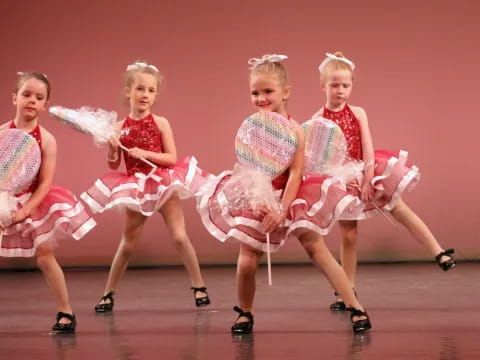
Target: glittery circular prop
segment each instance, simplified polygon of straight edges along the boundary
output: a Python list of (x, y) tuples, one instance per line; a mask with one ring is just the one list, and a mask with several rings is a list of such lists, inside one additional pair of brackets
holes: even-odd
[(324, 118), (314, 118), (302, 124), (304, 130), (305, 140), (305, 153), (304, 174), (320, 174), (325, 173), (329, 170), (343, 165), (347, 157), (347, 145), (345, 137), (339, 126), (332, 121)]
[(0, 189), (7, 191), (18, 191), (24, 189), (30, 184), (37, 174), (41, 163), (41, 156), (39, 147), (36, 140), (24, 131), (17, 129), (5, 129), (0, 132)]
[(246, 118), (238, 130), (235, 142), (235, 150), (239, 163), (247, 167), (261, 171), (273, 179), (285, 171), (290, 165), (297, 148), (298, 142), (295, 127), (288, 119), (277, 113), (271, 112), (258, 112)]
[(110, 138), (114, 133), (114, 125), (117, 118), (117, 112), (111, 112), (100, 109), (93, 109), (89, 107), (82, 107), (76, 110), (71, 109), (60, 106), (53, 106), (49, 108), (49, 112), (54, 118), (71, 127), (83, 133), (89, 134), (93, 136), (96, 143), (101, 144), (107, 143)]

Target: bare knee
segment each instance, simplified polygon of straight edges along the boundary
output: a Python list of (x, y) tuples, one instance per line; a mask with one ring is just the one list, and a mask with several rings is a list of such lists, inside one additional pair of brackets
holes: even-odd
[(358, 229), (357, 222), (355, 221), (341, 221), (340, 224), (341, 231), (342, 237), (342, 243), (343, 247), (356, 247), (357, 243), (358, 233)]
[(189, 242), (188, 236), (187, 236), (186, 232), (175, 232), (170, 235), (172, 241), (174, 246), (177, 250), (180, 250), (186, 247), (186, 246)]
[(237, 268), (237, 275), (244, 278), (253, 277), (255, 276), (262, 253), (248, 247), (246, 247), (241, 249), (238, 261)]
[(36, 261), (37, 265), (43, 272), (47, 270), (51, 267), (56, 264), (56, 261), (53, 250), (46, 246), (42, 246), (37, 249), (35, 256)]

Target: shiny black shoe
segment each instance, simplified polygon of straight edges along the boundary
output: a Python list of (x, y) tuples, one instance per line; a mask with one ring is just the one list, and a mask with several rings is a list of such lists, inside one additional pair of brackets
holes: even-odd
[[(195, 303), (197, 307), (203, 307), (208, 305), (211, 303), (207, 292), (207, 288), (205, 287), (198, 287), (200, 288), (195, 287), (191, 287), (194, 293)], [(206, 296), (197, 298), (195, 295), (198, 292), (202, 292), (206, 294)]]
[[(371, 323), (370, 321), (367, 313), (358, 309), (351, 307), (346, 309), (351, 312), (351, 316), (352, 322), (353, 323), (352, 328), (354, 333), (361, 333), (371, 329)], [(364, 316), (367, 318), (365, 319), (361, 319), (354, 321), (353, 322), (353, 317), (358, 317), (360, 316)]]
[[(454, 249), (449, 249), (447, 250), (442, 252), (438, 254), (435, 258), (436, 262), (443, 271), (447, 271), (455, 267), (456, 265), (456, 261), (454, 260), (452, 255), (455, 253)], [(450, 258), (446, 260), (445, 261), (441, 262), (440, 261), (443, 256), (446, 256)]]
[(114, 301), (113, 296), (115, 293), (114, 291), (111, 291), (102, 297), (100, 301), (110, 300), (110, 302), (108, 303), (98, 303), (95, 307), (95, 312), (100, 313), (104, 313), (111, 312), (113, 309), (114, 305)]
[(239, 315), (236, 320), (237, 320), (241, 317), (245, 317), (249, 320), (246, 322), (236, 322), (232, 325), (231, 330), (232, 334), (237, 335), (245, 334), (249, 334), (252, 332), (253, 328), (254, 321), (253, 314), (250, 312), (245, 312), (240, 308), (238, 306), (234, 306), (233, 310), (239, 313)]
[[(73, 333), (75, 332), (76, 322), (77, 324), (75, 315), (61, 312), (58, 312), (57, 315), (56, 319), (56, 323), (52, 326), (52, 332), (58, 334), (66, 334)], [(70, 320), (70, 323), (62, 323), (58, 322), (63, 318), (67, 318), (66, 319)]]
[[(339, 300), (338, 300), (328, 306), (332, 312), (333, 311), (346, 311), (347, 309), (347, 308), (344, 302)], [(337, 297), (338, 297), (338, 295), (335, 291), (334, 295)]]

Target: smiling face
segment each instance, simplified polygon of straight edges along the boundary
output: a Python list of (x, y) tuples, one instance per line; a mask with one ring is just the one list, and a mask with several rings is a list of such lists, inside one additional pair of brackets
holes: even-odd
[(133, 77), (131, 85), (125, 88), (125, 93), (129, 101), (131, 115), (135, 117), (143, 117), (149, 114), (158, 94), (158, 79), (150, 73), (142, 72), (138, 72), (132, 75)]
[(250, 87), (251, 101), (254, 107), (259, 111), (267, 111), (280, 113), (282, 116), (287, 116), (285, 105), (291, 91), (289, 86), (284, 86), (276, 73), (257, 72), (250, 75)]
[(322, 90), (326, 92), (327, 106), (328, 108), (333, 109), (341, 108), (348, 100), (350, 96), (352, 89), (353, 82), (352, 81), (352, 74), (350, 70), (338, 69), (331, 69), (326, 75), (324, 81), (322, 81)]
[(48, 89), (46, 84), (42, 81), (33, 77), (27, 79), (21, 84), (16, 93), (12, 95), (13, 104), (16, 106), (16, 115), (17, 119), (22, 119), (27, 121), (36, 120), (41, 112), (45, 111), (48, 101)]

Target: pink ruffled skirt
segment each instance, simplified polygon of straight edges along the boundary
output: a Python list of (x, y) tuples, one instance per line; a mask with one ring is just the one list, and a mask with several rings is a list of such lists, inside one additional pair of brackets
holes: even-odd
[[(44, 199), (38, 207), (24, 221), (9, 226), (4, 229), (1, 240), (0, 255), (7, 257), (30, 257), (35, 255), (36, 250), (39, 246), (48, 242), (53, 244), (54, 240), (60, 237), (67, 236), (73, 237), (77, 241), (95, 227), (96, 223), (75, 195), (65, 188), (57, 186), (52, 186)], [(28, 193), (14, 198), (14, 207), (20, 209), (28, 200), (32, 194)]]
[(181, 199), (193, 197), (200, 187), (206, 183), (207, 175), (198, 168), (196, 159), (192, 157), (186, 157), (173, 166), (166, 168), (158, 168), (148, 174), (138, 173), (133, 175), (117, 172), (110, 172), (98, 179), (90, 189), (81, 194), (81, 198), (87, 203), (93, 212), (102, 212), (116, 206), (125, 206), (146, 216), (150, 216), (160, 209), (163, 205), (172, 195), (177, 194)]
[[(397, 202), (405, 191), (411, 191), (416, 185), (420, 179), (420, 171), (416, 166), (407, 164), (408, 155), (408, 151), (375, 150), (375, 163), (374, 176), (371, 182), (374, 188), (374, 201), (366, 202), (363, 212), (357, 215), (353, 214), (346, 214), (340, 219), (351, 220), (362, 220), (377, 215), (379, 209), (390, 211), (394, 208)], [(357, 189), (349, 192), (354, 196), (359, 197), (360, 193)], [(360, 176), (359, 183), (361, 184), (363, 179)]]
[[(286, 221), (269, 234), (270, 252), (276, 252), (285, 242), (288, 238), (297, 236), (296, 230), (313, 230), (323, 235), (327, 234), (337, 219), (346, 212), (353, 212), (358, 215), (364, 207), (357, 198), (346, 193), (344, 185), (340, 180), (320, 175), (315, 175), (306, 178), (300, 185), (297, 197), (292, 203)], [(234, 171), (225, 171), (216, 177), (212, 177), (199, 192), (197, 199), (197, 209), (201, 215), (202, 221), (207, 230), (219, 241), (224, 242), (230, 239), (234, 239), (261, 251), (267, 252), (267, 240), (266, 235), (262, 230), (262, 216), (252, 209), (238, 209), (235, 204), (241, 195), (235, 196), (233, 191), (229, 187), (229, 181)], [(277, 190), (276, 195), (279, 203), (282, 190)]]

